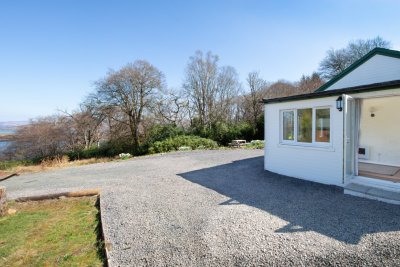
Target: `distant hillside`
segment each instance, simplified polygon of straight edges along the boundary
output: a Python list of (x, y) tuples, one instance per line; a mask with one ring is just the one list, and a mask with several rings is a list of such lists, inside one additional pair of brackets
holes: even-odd
[(0, 130), (10, 130), (18, 128), (20, 126), (26, 125), (30, 123), (27, 121), (8, 121), (6, 122), (0, 122)]

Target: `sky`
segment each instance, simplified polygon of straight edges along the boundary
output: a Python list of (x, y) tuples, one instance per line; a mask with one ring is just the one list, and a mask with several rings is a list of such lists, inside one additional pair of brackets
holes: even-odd
[(0, 1), (0, 121), (20, 121), (53, 114), (60, 110), (73, 111), (94, 88), (93, 83), (105, 76), (110, 69), (117, 69), (138, 59), (147, 60), (165, 74), (167, 84), (170, 89), (180, 89), (184, 78), (184, 71), (189, 58), (196, 50), (209, 51), (219, 56), (221, 65), (232, 65), (237, 71), (244, 88), (246, 76), (250, 71), (259, 71), (262, 78), (268, 81), (285, 80), (296, 81), (304, 74), (309, 74), (317, 70), (328, 49), (345, 47), (349, 41), (379, 36), (391, 42), (392, 49), (400, 50), (399, 17), (400, 0), (332, 0), (306, 1), (228, 0), (156, 1), (152, 0), (134, 1), (69, 0), (49, 1), (13, 1)]

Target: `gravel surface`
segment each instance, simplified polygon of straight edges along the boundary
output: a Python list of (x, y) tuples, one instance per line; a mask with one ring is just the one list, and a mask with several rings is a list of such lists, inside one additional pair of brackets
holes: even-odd
[(117, 162), (65, 169), (57, 171), (15, 177), (0, 183), (6, 186), (9, 194), (14, 197), (40, 192), (61, 191), (70, 188), (102, 188), (101, 200), (102, 218), (112, 266), (257, 266), (261, 265), (310, 266), (400, 266), (400, 206), (344, 195), (342, 189), (304, 181), (271, 173), (263, 170), (262, 150), (225, 150), (175, 153)]

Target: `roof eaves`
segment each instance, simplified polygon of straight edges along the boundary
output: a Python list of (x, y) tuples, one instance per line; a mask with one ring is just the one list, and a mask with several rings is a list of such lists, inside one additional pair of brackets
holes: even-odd
[(345, 69), (330, 80), (326, 83), (317, 89), (315, 92), (319, 92), (324, 91), (330, 86), (339, 80), (358, 67), (364, 63), (372, 57), (377, 54), (391, 57), (400, 58), (400, 51), (393, 50), (377, 47), (379, 48), (375, 48)]
[(351, 92), (352, 93), (360, 93), (372, 91), (385, 90), (392, 89), (400, 86), (400, 80), (394, 80), (387, 82), (370, 84), (359, 86), (332, 90), (316, 92), (305, 94), (291, 96), (278, 98), (268, 99), (263, 99), (262, 101), (264, 104), (269, 103), (287, 102), (292, 101), (309, 99), (316, 98), (326, 97), (339, 95)]

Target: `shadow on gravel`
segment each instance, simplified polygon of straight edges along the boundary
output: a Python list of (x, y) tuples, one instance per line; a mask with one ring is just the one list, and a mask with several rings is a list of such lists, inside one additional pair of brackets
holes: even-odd
[(278, 217), (288, 222), (286, 226), (276, 230), (277, 233), (291, 233), (305, 231), (314, 231), (331, 238), (350, 244), (357, 244), (363, 235), (381, 232), (400, 231), (400, 206), (393, 205), (366, 199), (344, 195), (341, 187), (329, 186), (280, 175), (263, 170), (263, 156), (249, 159), (235, 161), (229, 164), (178, 174), (180, 176), (192, 182), (206, 187), (226, 196), (230, 199), (219, 205), (234, 205), (243, 204), (255, 207)]

